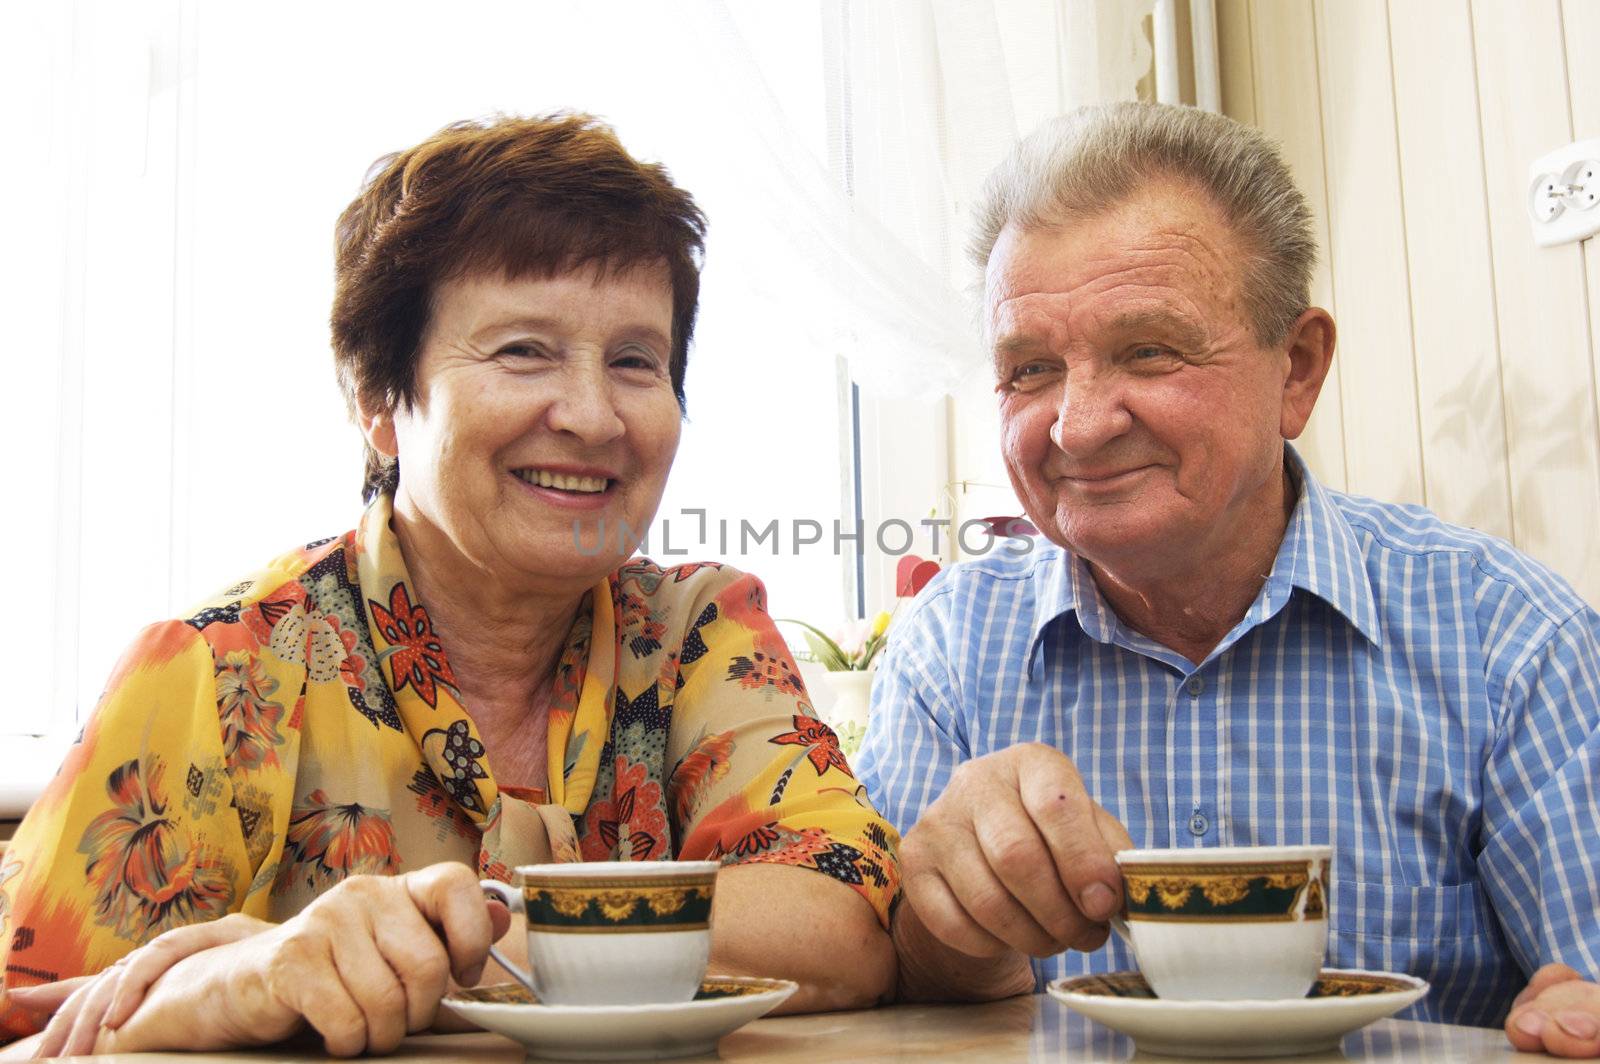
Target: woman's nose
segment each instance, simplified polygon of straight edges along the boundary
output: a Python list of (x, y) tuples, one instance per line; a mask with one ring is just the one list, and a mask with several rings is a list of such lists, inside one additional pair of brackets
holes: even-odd
[(575, 359), (569, 364), (558, 385), (558, 393), (552, 403), (547, 419), (552, 429), (574, 435), (585, 444), (596, 445), (610, 442), (623, 434), (625, 425), (618, 413), (614, 389), (607, 375), (603, 360)]

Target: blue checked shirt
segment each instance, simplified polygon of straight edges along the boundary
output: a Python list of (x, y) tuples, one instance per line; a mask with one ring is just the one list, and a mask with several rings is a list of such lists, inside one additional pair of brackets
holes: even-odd
[[(1328, 965), (1410, 973), (1429, 980), (1433, 991), (1405, 1015), (1443, 1022), (1498, 1026), (1533, 969), (1560, 960), (1592, 979), (1600, 975), (1600, 618), (1563, 580), (1500, 541), (1444, 523), (1426, 510), (1335, 493), (1316, 483), (1291, 447), (1287, 458), (1303, 487), (1270, 576), (1245, 616), (1199, 666), (1125, 626), (1102, 598), (1082, 560), (1049, 544), (1021, 557), (1000, 551), (939, 574), (895, 626), (874, 685), (872, 715), (857, 768), (873, 802), (904, 833), (944, 789), (958, 763), (1024, 742), (1046, 743), (1071, 757), (1092, 796), (1125, 824), (1137, 847), (1328, 843), (1334, 847)], [(1130, 951), (1117, 939), (1093, 954), (1070, 952), (1033, 962), (1037, 980), (1135, 967)]]

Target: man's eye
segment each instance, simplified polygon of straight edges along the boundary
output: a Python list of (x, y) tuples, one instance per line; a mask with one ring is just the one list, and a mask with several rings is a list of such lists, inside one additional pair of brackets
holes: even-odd
[(1153, 344), (1141, 344), (1131, 348), (1129, 352), (1130, 359), (1137, 362), (1148, 362), (1169, 359), (1175, 354), (1168, 348)]
[(1025, 391), (1037, 388), (1053, 376), (1057, 368), (1047, 363), (1026, 363), (1012, 370), (1007, 381), (1012, 390)]

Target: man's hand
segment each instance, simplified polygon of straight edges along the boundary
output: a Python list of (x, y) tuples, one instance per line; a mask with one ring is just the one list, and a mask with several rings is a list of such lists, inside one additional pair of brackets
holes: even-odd
[(429, 1028), (452, 973), (461, 985), (474, 985), (483, 968), (490, 943), (504, 932), (510, 920), (503, 907), (487, 905), (471, 868), (447, 862), (395, 877), (358, 876), (345, 880), (279, 927), (186, 957), (151, 986), (142, 1006), (116, 1031), (103, 1031), (94, 1048), (99, 1053), (163, 1049), (210, 1050), (275, 1043), (308, 1026), (319, 1032), (330, 1055), (391, 1052), (407, 1034)]
[(1575, 1058), (1600, 1058), (1600, 987), (1567, 965), (1551, 964), (1543, 967), (1534, 974), (1528, 986), (1514, 1001), (1505, 1026), (1509, 1040), (1518, 1050), (1532, 1052), (1544, 1051), (1556, 1056)]
[[(966, 762), (956, 770), (946, 791), (930, 806), (903, 841), (901, 853), (905, 901), (928, 936), (966, 957), (1015, 962), (985, 966), (1010, 985), (1024, 954), (1042, 958), (1072, 948), (1088, 951), (1101, 947), (1109, 932), (1105, 921), (1119, 909), (1121, 877), (1113, 856), (1132, 845), (1124, 827), (1091, 799), (1067, 756), (1043, 744), (1024, 744)], [(945, 965), (928, 958), (912, 958), (911, 971), (922, 973), (917, 982), (938, 982), (940, 969), (960, 983), (958, 958)], [(993, 996), (985, 987), (964, 986), (959, 996)], [(910, 996), (945, 996), (932, 986), (911, 989)]]

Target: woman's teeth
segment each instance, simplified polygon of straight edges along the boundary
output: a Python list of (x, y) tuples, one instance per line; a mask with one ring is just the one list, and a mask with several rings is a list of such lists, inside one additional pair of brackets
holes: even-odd
[(515, 475), (529, 484), (566, 491), (588, 493), (597, 493), (605, 491), (609, 483), (609, 479), (557, 474), (535, 469), (520, 469), (513, 471)]

